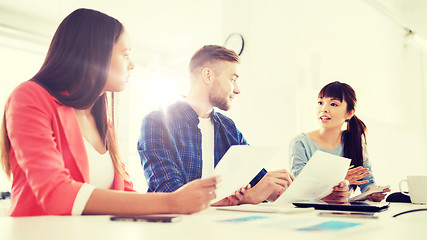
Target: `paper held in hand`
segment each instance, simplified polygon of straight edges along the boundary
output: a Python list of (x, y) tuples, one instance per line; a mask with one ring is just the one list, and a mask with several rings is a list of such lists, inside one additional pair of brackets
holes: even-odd
[(241, 188), (246, 186), (269, 162), (275, 159), (283, 149), (279, 148), (273, 148), (243, 145), (235, 145), (230, 147), (215, 168), (212, 175), (217, 176), (221, 176), (222, 180), (221, 184), (217, 186), (216, 195), (218, 197), (211, 202), (215, 202), (234, 194), (234, 192)]
[(287, 204), (290, 202), (316, 199), (324, 197), (331, 193), (332, 193), (333, 187), (345, 179), (351, 160), (347, 158), (342, 157), (321, 151), (317, 150), (312, 156), (298, 176), (280, 198), (276, 200), (274, 204)]

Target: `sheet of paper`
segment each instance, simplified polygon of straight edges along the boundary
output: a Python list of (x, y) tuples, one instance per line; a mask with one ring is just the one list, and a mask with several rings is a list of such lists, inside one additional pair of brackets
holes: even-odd
[(243, 212), (262, 213), (271, 213), (292, 214), (305, 213), (310, 211), (314, 211), (314, 208), (298, 208), (291, 204), (287, 206), (282, 205), (280, 206), (276, 206), (269, 203), (261, 203), (256, 205), (248, 204), (239, 205), (235, 206), (231, 206), (215, 207), (216, 210), (227, 211)]
[(235, 145), (230, 147), (223, 157), (214, 169), (213, 175), (222, 177), (222, 183), (217, 187), (216, 194), (217, 198), (212, 201), (213, 202), (220, 200), (228, 196), (233, 195), (235, 191), (245, 186), (271, 161), (279, 154), (282, 149), (280, 148), (272, 148), (243, 145)]
[(340, 181), (344, 180), (351, 161), (350, 159), (331, 154), (321, 151), (316, 151), (298, 176), (290, 186), (279, 199), (276, 200), (275, 204), (286, 204), (295, 201), (308, 200), (320, 198), (326, 196), (332, 192), (333, 186), (337, 185)]

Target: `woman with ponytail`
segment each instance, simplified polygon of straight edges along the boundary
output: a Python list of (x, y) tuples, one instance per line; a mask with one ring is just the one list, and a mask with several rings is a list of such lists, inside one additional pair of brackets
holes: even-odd
[[(290, 165), (291, 171), (296, 178), (299, 174), (316, 150), (319, 150), (351, 159), (351, 167), (348, 171), (346, 178), (350, 184), (350, 189), (355, 190), (358, 185), (362, 194), (375, 186), (375, 183), (367, 153), (366, 144), (366, 126), (355, 114), (355, 108), (357, 101), (355, 92), (352, 87), (347, 84), (336, 81), (328, 84), (322, 88), (318, 95), (318, 111), (317, 111), (320, 128), (311, 132), (305, 133), (301, 133), (292, 140), (290, 146)], [(373, 201), (380, 201), (384, 199), (385, 193), (391, 190), (385, 188), (384, 192), (371, 194), (367, 198)], [(347, 123), (347, 129), (343, 131), (341, 130), (344, 123)]]

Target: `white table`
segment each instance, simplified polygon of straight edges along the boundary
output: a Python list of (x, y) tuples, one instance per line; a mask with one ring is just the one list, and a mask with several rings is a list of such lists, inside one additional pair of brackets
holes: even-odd
[[(388, 211), (378, 213), (379, 219), (320, 217), (317, 210), (309, 211), (293, 214), (267, 214), (242, 212), (222, 211), (211, 208), (197, 214), (181, 216), (181, 221), (174, 223), (154, 223), (140, 222), (110, 221), (108, 216), (53, 216), (14, 218), (5, 216), (0, 218), (0, 239), (22, 240), (41, 239), (52, 240), (62, 239), (66, 240), (97, 239), (107, 240), (112, 239), (118, 240), (147, 239), (183, 239), (187, 240), (224, 239), (242, 240), (251, 239), (263, 240), (278, 239), (367, 239), (427, 239), (427, 211), (418, 212), (402, 215), (396, 218), (390, 217), (395, 214), (406, 210), (427, 207), (423, 205), (418, 205), (399, 203), (392, 203)], [(300, 226), (306, 224), (311, 225), (317, 222), (333, 221), (332, 220), (363, 223), (359, 226), (337, 231), (306, 232), (295, 230)], [(267, 218), (244, 222), (223, 222), (222, 220), (241, 218), (250, 216), (259, 216)]]

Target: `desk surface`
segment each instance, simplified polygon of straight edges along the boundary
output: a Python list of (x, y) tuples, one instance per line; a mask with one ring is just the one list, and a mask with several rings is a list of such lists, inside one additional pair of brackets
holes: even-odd
[[(389, 210), (377, 214), (380, 218), (374, 219), (332, 217), (319, 217), (317, 210), (288, 214), (274, 214), (226, 211), (221, 211), (214, 208), (210, 208), (198, 214), (180, 216), (182, 221), (174, 223), (154, 223), (140, 222), (110, 221), (108, 216), (53, 216), (14, 218), (10, 217), (0, 217), (0, 229), (1, 239), (9, 239), (13, 240), (44, 239), (48, 240), (53, 239), (75, 240), (88, 239), (124, 239), (128, 240), (137, 239), (183, 239), (187, 240), (196, 239), (231, 239), (235, 240), (260, 239), (296, 239), (411, 239), (427, 239), (427, 211), (423, 211), (406, 214), (392, 219), (392, 215), (409, 209), (425, 208), (425, 205), (418, 205), (398, 203), (392, 203)], [(335, 231), (300, 231), (296, 229), (302, 226), (311, 226), (328, 221), (336, 221), (356, 223), (362, 223), (358, 226)], [(247, 217), (259, 218), (251, 221), (223, 221)]]

